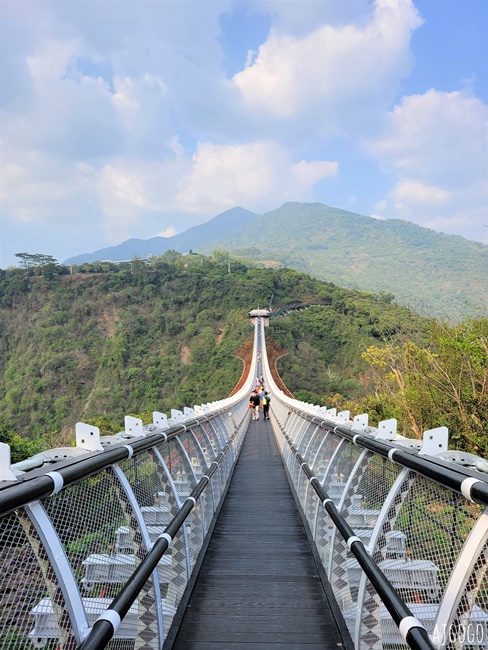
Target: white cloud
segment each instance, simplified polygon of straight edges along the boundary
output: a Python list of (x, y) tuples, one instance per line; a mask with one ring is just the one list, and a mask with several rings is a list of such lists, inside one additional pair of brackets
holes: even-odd
[(275, 143), (263, 142), (241, 145), (220, 145), (209, 142), (199, 143), (196, 153), (193, 156), (191, 173), (182, 179), (177, 200), (184, 210), (207, 213), (224, 210), (236, 205), (241, 205), (251, 209), (255, 207), (274, 207), (281, 201), (306, 199), (310, 191), (316, 183), (337, 173), (337, 162), (316, 161), (293, 163), (287, 151)]
[(410, 38), (421, 21), (411, 0), (253, 1), (251, 12), (271, 16), (271, 32), (258, 51), (249, 50), (245, 68), (230, 81), (225, 77), (221, 14), (238, 5), (232, 0), (210, 2), (94, 2), (87, 12), (85, 3), (49, 1), (41, 2), (6, 0), (2, 7), (1, 73), (2, 149), (0, 188), (3, 218), (18, 238), (59, 240), (59, 250), (69, 241), (69, 255), (133, 238), (180, 231), (237, 204), (261, 212), (288, 200), (328, 200), (323, 189), (334, 186), (338, 206), (356, 208), (364, 204), (361, 183), (376, 182), (369, 169), (364, 177), (357, 156), (354, 165), (355, 178), (346, 178), (348, 157), (358, 137), (373, 139), (387, 116), (387, 128), (369, 149), (376, 161), (391, 176), (391, 188), (373, 210), (377, 215), (396, 216), (438, 227), (475, 232), (486, 219), (486, 105), (468, 93), (430, 92), (405, 98), (390, 112), (400, 80), (408, 74), (413, 63)]
[(316, 161), (308, 162), (303, 160), (298, 163), (292, 165), (292, 173), (296, 180), (306, 187), (310, 187), (314, 185), (318, 182), (326, 178), (336, 176), (338, 172), (338, 162), (322, 161)]
[(177, 233), (176, 229), (172, 226), (171, 226), (160, 232), (155, 235), (160, 237), (167, 238), (171, 237), (177, 234)]
[(383, 163), (411, 176), (421, 176), (425, 182), (453, 187), (461, 186), (486, 177), (487, 163), (487, 141), (488, 107), (479, 98), (459, 91), (447, 93), (432, 89), (424, 94), (405, 97), (388, 116), (386, 136), (372, 145), (372, 150)]
[[(412, 63), (409, 47), (411, 33), (422, 23), (411, 0), (377, 0), (373, 17), (365, 26), (346, 25), (342, 26), (323, 25), (301, 37), (285, 34), (272, 33), (266, 42), (260, 48), (254, 63), (234, 76), (233, 83), (240, 93), (243, 101), (248, 107), (281, 117), (290, 118), (310, 106), (320, 105), (327, 115), (332, 114), (343, 105), (350, 107), (356, 104), (356, 110), (364, 110), (364, 104), (359, 107), (356, 102), (366, 98), (385, 101), (391, 96), (392, 88), (410, 70)], [(334, 118), (339, 119), (341, 115), (336, 113)]]
[(416, 204), (420, 203), (435, 204), (439, 204), (446, 203), (449, 197), (449, 192), (438, 187), (432, 186), (428, 186), (419, 181), (409, 180), (403, 180), (398, 183), (392, 192), (392, 195), (396, 203), (395, 205), (396, 209), (400, 209), (406, 204)]
[(292, 34), (296, 36), (305, 35), (316, 29), (317, 25), (326, 23), (331, 25), (340, 26), (351, 22), (364, 21), (368, 19), (371, 13), (371, 0), (354, 0), (350, 2), (343, 0), (328, 0), (324, 2), (317, 2), (317, 0), (295, 0), (291, 2), (283, 2), (283, 0), (261, 0), (255, 3), (256, 10), (267, 10), (272, 16), (273, 33), (284, 34)]
[(138, 227), (149, 235), (154, 231), (154, 224), (160, 223), (164, 213), (169, 210), (177, 211), (181, 208), (175, 204), (174, 199), (179, 178), (189, 166), (189, 162), (177, 157), (167, 161), (131, 161), (120, 159), (104, 166), (97, 175), (96, 196), (100, 208), (104, 230), (109, 241), (116, 243), (133, 236)]
[(382, 208), (374, 207), (388, 215), (412, 221), (433, 229), (482, 241), (488, 241), (487, 230), (484, 226), (488, 201), (488, 106), (478, 98), (463, 92), (442, 92), (431, 89), (424, 94), (405, 97), (388, 116), (385, 136), (370, 145), (370, 151), (385, 170), (397, 176), (394, 185), (388, 194), (381, 202)]
[(20, 222), (38, 224), (49, 222), (56, 224), (65, 223), (80, 216), (86, 207), (92, 181), (92, 169), (88, 166), (73, 164), (61, 166), (39, 152), (31, 151), (24, 157), (11, 155), (5, 150), (0, 167), (0, 197), (3, 215)]

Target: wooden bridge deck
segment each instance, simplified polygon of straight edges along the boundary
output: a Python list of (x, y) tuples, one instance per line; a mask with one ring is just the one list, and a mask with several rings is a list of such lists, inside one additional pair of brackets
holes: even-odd
[(344, 644), (331, 613), (304, 528), (293, 497), (269, 422), (263, 422), (262, 417), (258, 422), (251, 422), (235, 472), (180, 627), (173, 646), (174, 650), (336, 650)]

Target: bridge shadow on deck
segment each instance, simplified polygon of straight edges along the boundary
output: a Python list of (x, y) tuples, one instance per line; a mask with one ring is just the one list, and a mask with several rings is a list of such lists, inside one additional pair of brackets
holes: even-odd
[(304, 528), (293, 497), (271, 427), (262, 417), (259, 421), (251, 423), (224, 503), (172, 650), (300, 650), (335, 650), (342, 645), (342, 640), (331, 613)]

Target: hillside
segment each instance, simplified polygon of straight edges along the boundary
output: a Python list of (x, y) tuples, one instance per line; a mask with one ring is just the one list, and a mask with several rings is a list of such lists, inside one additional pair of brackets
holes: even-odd
[(224, 255), (214, 259), (169, 253), (134, 272), (124, 268), (104, 273), (33, 276), (32, 271), (16, 269), (0, 274), (0, 411), (2, 415), (0, 433), (47, 439), (47, 446), (58, 446), (72, 440), (74, 423), (95, 418), (102, 430), (121, 430), (125, 414), (180, 408), (220, 398), (230, 393), (241, 376), (243, 364), (234, 355), (250, 333), (247, 311), (258, 305), (268, 303), (272, 294), (274, 305), (313, 300), (326, 302), (295, 315), (270, 321), (269, 333), (288, 354), (278, 360), (278, 368), (287, 386), (298, 398), (325, 396), (338, 393), (349, 399), (364, 396), (368, 391), (366, 364), (360, 356), (362, 350), (401, 329), (419, 329), (421, 320), (385, 297), (343, 289), (289, 269), (266, 270), (232, 260), (231, 271)]
[(317, 278), (366, 291), (393, 293), (399, 303), (410, 306), (414, 310), (433, 316), (447, 316), (457, 321), (476, 309), (483, 314), (488, 314), (488, 247), (480, 243), (469, 241), (461, 237), (442, 234), (401, 220), (379, 220), (319, 204), (286, 203), (280, 208), (259, 217), (240, 231), (200, 248), (204, 253), (219, 248), (268, 264), (274, 262), (306, 272)]
[(136, 239), (130, 239), (116, 246), (100, 249), (92, 253), (87, 253), (67, 259), (64, 264), (81, 264), (99, 261), (126, 261), (138, 257), (143, 259), (149, 256), (161, 255), (170, 249), (182, 253), (187, 253), (191, 250), (217, 239), (227, 236), (242, 228), (256, 217), (254, 213), (239, 207), (235, 207), (198, 226), (193, 227), (182, 233), (169, 237), (154, 237), (146, 240)]
[(398, 302), (426, 315), (459, 321), (472, 313), (487, 314), (488, 296), (488, 246), (461, 237), (442, 234), (401, 220), (380, 220), (320, 204), (287, 203), (278, 209), (260, 216), (239, 207), (229, 210), (209, 221), (170, 238), (157, 237), (147, 240), (129, 240), (119, 245), (69, 259), (66, 263), (81, 264), (102, 260), (130, 260), (137, 256), (143, 258), (170, 250), (186, 253), (192, 249), (209, 255), (216, 249), (232, 251), (236, 255), (271, 266), (285, 266), (309, 273), (316, 278), (364, 291), (392, 293)]

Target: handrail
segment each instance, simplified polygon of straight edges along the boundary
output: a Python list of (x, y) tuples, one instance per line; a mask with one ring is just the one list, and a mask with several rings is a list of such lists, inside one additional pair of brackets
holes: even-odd
[(374, 452), (395, 463), (412, 470), (424, 477), (437, 483), (464, 496), (469, 500), (488, 507), (488, 480), (481, 474), (458, 465), (450, 465), (445, 461), (433, 457), (419, 456), (417, 450), (408, 450), (399, 446), (394, 442), (376, 440), (352, 429), (317, 415), (313, 415), (302, 409), (295, 407), (291, 407), (296, 413), (300, 413), (303, 418), (316, 423), (323, 428), (338, 434), (354, 444)]
[[(164, 430), (160, 429), (148, 436), (127, 439), (102, 451), (92, 452), (84, 456), (60, 462), (55, 464), (56, 471), (49, 471), (49, 466), (40, 470), (35, 470), (24, 475), (19, 476), (16, 483), (10, 483), (0, 484), (0, 517), (32, 501), (48, 497), (77, 482), (82, 479), (93, 475), (113, 465), (145, 451), (159, 444), (175, 438), (180, 434), (210, 420), (208, 414), (182, 424), (178, 424)], [(223, 413), (227, 409), (219, 409), (211, 413), (213, 417)]]
[(79, 650), (100, 650), (106, 647), (119, 627), (122, 620), (136, 600), (145, 584), (150, 578), (164, 554), (169, 548), (175, 536), (185, 522), (203, 492), (210, 482), (211, 477), (215, 474), (226, 454), (231, 448), (230, 444), (236, 437), (240, 428), (246, 419), (244, 416), (229, 441), (214, 459), (209, 468), (206, 475), (202, 477), (197, 485), (184, 502), (176, 515), (155, 542), (152, 549), (145, 556), (127, 581), (125, 585), (103, 614), (98, 618), (87, 637), (81, 645)]
[[(91, 451), (81, 447), (72, 452), (47, 454), (41, 467), (34, 460), (4, 471), (0, 483), (0, 545), (5, 544), (0, 570), (16, 559), (21, 548), (20, 561), (28, 566), (33, 577), (26, 582), (7, 573), (13, 603), (12, 630), (25, 644), (39, 647), (58, 638), (63, 644), (101, 648), (112, 638), (151, 637), (158, 645), (163, 642), (210, 528), (212, 519), (220, 505), (240, 449), (249, 415), (248, 398), (258, 366), (258, 332), (255, 326), (255, 341), (250, 373), (242, 388), (232, 397), (176, 413), (169, 427), (153, 424), (139, 427), (139, 435), (130, 435), (126, 419), (126, 431), (97, 443), (97, 431)], [(151, 623), (135, 623), (134, 617), (143, 609), (151, 611)], [(22, 603), (32, 580), (35, 586), (27, 607), (18, 612), (16, 603)], [(161, 422), (160, 414), (154, 413), (154, 422)], [(2, 637), (10, 632), (2, 628)]]
[[(196, 415), (190, 408), (184, 420), (166, 428), (148, 424), (140, 437), (127, 437), (115, 444), (40, 468), (34, 468), (11, 481), (0, 483), (0, 533), (8, 542), (8, 558), (15, 567), (20, 549), (29, 554), (25, 562), (34, 575), (37, 566), (36, 598), (40, 599), (26, 616), (40, 616), (32, 632), (23, 618), (22, 635), (40, 648), (44, 638), (74, 641), (80, 650), (98, 650), (129, 633), (142, 640), (149, 631), (155, 643), (162, 643), (221, 500), (238, 454), (249, 413), (247, 401), (256, 376), (263, 374), (271, 395), (271, 424), (311, 537), (347, 621), (358, 650), (376, 649), (374, 631), (360, 618), (363, 613), (377, 628), (394, 623), (396, 633), (384, 631), (386, 645), (401, 645), (401, 638), (414, 650), (448, 650), (441, 631), (480, 625), (483, 631), (482, 644), (488, 640), (488, 576), (485, 569), (488, 558), (488, 509), (488, 479), (482, 474), (438, 457), (422, 455), (393, 440), (376, 439), (374, 427), (358, 426), (286, 396), (273, 381), (268, 362), (263, 318), (257, 317), (254, 333), (254, 348), (250, 371), (244, 386), (233, 396), (212, 404)], [(411, 559), (404, 548), (403, 560), (388, 560), (388, 535), (414, 535), (415, 514), (446, 539), (446, 562), (434, 568), (432, 559)], [(431, 620), (423, 620), (427, 605), (411, 598), (411, 586), (404, 591), (392, 575), (392, 562), (409, 571), (423, 564), (435, 578), (429, 603)], [(90, 588), (89, 570), (102, 558), (107, 571), (119, 560), (126, 563), (111, 589), (98, 590), (95, 599), (83, 593)], [(142, 631), (133, 625), (149, 602), (157, 622)], [(356, 513), (376, 513), (370, 528), (353, 522)], [(445, 522), (435, 510), (422, 511), (423, 503), (438, 505), (447, 504)], [(153, 528), (145, 514), (152, 510), (165, 513)], [(346, 455), (355, 461), (351, 474), (339, 471)], [(382, 483), (381, 471), (389, 473), (391, 482), (373, 486), (373, 478)], [(52, 620), (43, 637), (43, 617), (47, 612)], [(110, 584), (109, 576), (104, 574), (94, 584)], [(360, 573), (360, 578), (348, 576), (351, 569)], [(86, 503), (76, 512), (80, 496)], [(418, 589), (429, 589), (425, 582)]]
[[(297, 401), (283, 393), (273, 379), (267, 360), (264, 323), (260, 323), (264, 381), (272, 395), (271, 422), (291, 484), (314, 543), (335, 597), (344, 601), (341, 607), (358, 650), (374, 650), (380, 642), (397, 646), (402, 638), (412, 648), (446, 650), (452, 638), (461, 649), (465, 638), (475, 638), (477, 645), (485, 647), (488, 640), (488, 575), (485, 568), (488, 557), (488, 509), (488, 481), (485, 474), (446, 460), (446, 451), (438, 458), (409, 448), (409, 440), (391, 434), (392, 440), (376, 439), (379, 430), (367, 425), (367, 416), (356, 416), (357, 423), (349, 421), (349, 412), (336, 416), (334, 411)], [(439, 539), (425, 539), (427, 549), (422, 556), (422, 540), (411, 539), (422, 523), (415, 524), (415, 516)], [(375, 599), (374, 590), (400, 633), (395, 636), (388, 619)], [(386, 470), (392, 482), (376, 485)], [(376, 495), (382, 494), (383, 510), (376, 510)], [(412, 559), (406, 546), (414, 542), (416, 551)], [(358, 499), (372, 499), (369, 505), (358, 503)], [(340, 533), (337, 541), (333, 529)], [(357, 577), (355, 565), (362, 576)], [(334, 489), (334, 498), (328, 489)]]
[(413, 614), (406, 604), (400, 597), (390, 582), (368, 553), (363, 542), (340, 514), (335, 504), (312, 471), (290, 439), (283, 431), (283, 435), (301, 468), (321, 502), (323, 507), (327, 511), (346, 543), (348, 548), (354, 555), (365, 573), (386, 606), (409, 646), (417, 650), (436, 650), (424, 626)]

